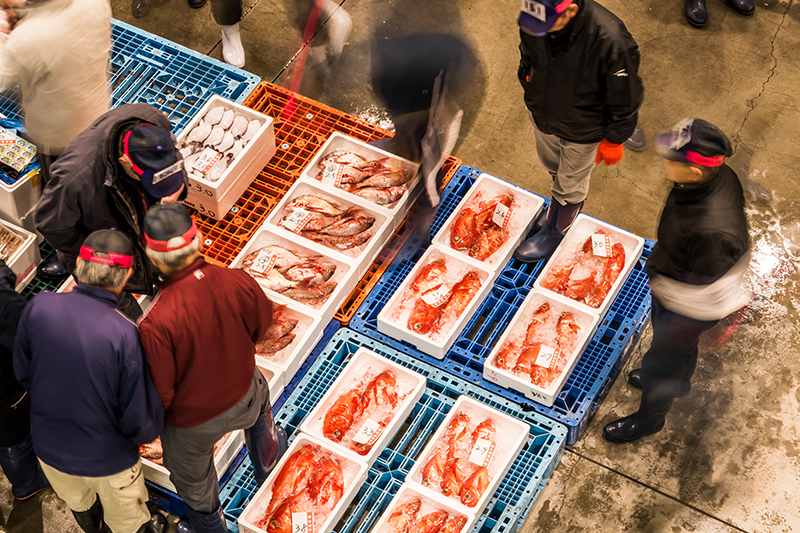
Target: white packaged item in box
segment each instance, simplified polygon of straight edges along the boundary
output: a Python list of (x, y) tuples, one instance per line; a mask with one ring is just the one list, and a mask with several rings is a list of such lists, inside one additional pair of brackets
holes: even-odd
[[(443, 496), (459, 512), (479, 516), (509, 470), (528, 438), (529, 425), (465, 396), (460, 396), (413, 466), (406, 478), (406, 484), (410, 484), (422, 494), (429, 494), (434, 497)], [(458, 468), (458, 475), (454, 474), (454, 468)], [(457, 480), (464, 479), (463, 485)]]
[(473, 514), (469, 514), (457, 509), (445, 496), (428, 493), (423, 493), (410, 484), (404, 484), (400, 488), (387, 509), (381, 516), (371, 533), (402, 533), (406, 531), (403, 524), (409, 524), (412, 529), (418, 524), (423, 524), (441, 524), (449, 526), (448, 532), (457, 533), (470, 533), (478, 517)]
[[(534, 287), (559, 294), (576, 301), (584, 308), (603, 317), (611, 305), (623, 284), (624, 284), (642, 253), (644, 242), (643, 238), (581, 213), (567, 232), (562, 242), (554, 252), (535, 282)], [(617, 276), (613, 283), (608, 282), (615, 275)], [(624, 262), (620, 252), (624, 250)]]
[(511, 257), (514, 251), (527, 234), (532, 226), (543, 206), (544, 200), (539, 196), (486, 174), (482, 173), (433, 239), (433, 242), (443, 248), (449, 248), (469, 262), (475, 261), (480, 264), (499, 273)]
[[(323, 334), (325, 325), (320, 316), (304, 311), (303, 306), (288, 298), (284, 298), (279, 294), (269, 294), (273, 304), (273, 326), (287, 330), (296, 321), (296, 325), (280, 338), (286, 339), (293, 338), (289, 344), (275, 352), (268, 353), (264, 350), (265, 342), (256, 343), (256, 360), (273, 369), (281, 375), (281, 388), (290, 382)], [(269, 342), (275, 343), (274, 348), (284, 345), (279, 338)]]
[[(378, 315), (378, 331), (399, 340), (409, 342), (422, 351), (439, 359), (443, 358), (491, 288), (495, 273), (485, 268), (465, 261), (453, 251), (433, 246), (426, 251)], [(469, 293), (473, 294), (465, 306)]]
[[(214, 459), (214, 464), (218, 477), (222, 477), (241, 449), (244, 443), (244, 434), (243, 430), (236, 430), (225, 435), (215, 444)], [(155, 483), (175, 493), (176, 489), (169, 479), (169, 470), (162, 465), (155, 462), (144, 457), (142, 450), (156, 444), (159, 451), (161, 446), (160, 439), (150, 445), (140, 446), (140, 454), (142, 454), (143, 469), (144, 477), (150, 481)]]
[[(268, 227), (262, 226), (231, 264), (229, 268), (245, 268), (259, 283), (268, 295), (281, 294), (299, 303), (302, 309), (311, 314), (322, 318), (321, 322), (324, 326), (334, 315), (337, 310), (351, 293), (359, 279), (355, 274), (355, 267), (351, 262), (338, 258), (316, 243), (305, 241), (299, 245), (300, 238), (292, 239), (277, 233)], [(307, 282), (288, 280), (281, 271), (289, 273), (286, 268), (279, 267), (285, 261), (290, 261), (284, 258), (293, 256), (299, 258), (302, 265), (306, 258), (313, 258), (320, 268), (324, 267), (326, 274), (332, 272), (329, 279), (318, 282), (310, 287)]]
[[(287, 235), (301, 242), (315, 243), (323, 247), (328, 255), (346, 258), (357, 264), (357, 278), (361, 277), (371, 265), (392, 235), (391, 221), (388, 215), (379, 211), (372, 205), (357, 198), (346, 199), (342, 191), (327, 190), (314, 182), (299, 179), (291, 188), (267, 218), (266, 225), (276, 229), (276, 233)], [(354, 214), (356, 218), (351, 218), (349, 214)]]
[(550, 292), (535, 288), (528, 295), (484, 364), (484, 377), (490, 382), (522, 392), (527, 397), (548, 407), (552, 405), (594, 334), (599, 322), (599, 316), (573, 301)]
[[(368, 466), (363, 462), (338, 454), (325, 443), (307, 435), (299, 433), (270, 475), (242, 512), (238, 519), (239, 531), (243, 533), (266, 533), (266, 524), (273, 520), (281, 520), (287, 531), (305, 531), (317, 533), (330, 533), (341, 518), (367, 478)], [(295, 461), (294, 456), (296, 452), (300, 453), (300, 460), (313, 462), (310, 475), (327, 463), (331, 458), (341, 467), (342, 477), (333, 476), (337, 481), (323, 485), (341, 487), (342, 495), (333, 508), (322, 511), (311, 493), (312, 489), (318, 489), (322, 484), (310, 487), (306, 479), (301, 481), (293, 492), (281, 495), (273, 494), (273, 488), (287, 463)], [(274, 507), (280, 509), (287, 498), (293, 498), (298, 504), (293, 512), (289, 509), (279, 517), (267, 515), (272, 498), (275, 497)], [(322, 463), (321, 458), (327, 459)]]
[[(371, 466), (398, 431), (423, 393), (426, 385), (425, 377), (378, 355), (362, 346), (355, 354), (312, 412), (307, 416), (300, 427), (302, 432), (324, 441), (338, 452), (366, 462)], [(396, 405), (386, 404), (383, 408), (375, 405), (388, 396), (393, 396)], [(362, 413), (353, 417), (353, 411)], [(334, 433), (341, 436), (335, 441)], [(355, 398), (357, 402), (348, 405)]]
[(36, 268), (41, 261), (41, 257), (35, 234), (10, 223), (0, 221), (0, 238), (4, 235), (10, 238), (8, 243), (4, 246), (0, 243), (0, 259), (4, 260), (6, 264), (17, 276), (15, 290), (20, 293), (33, 278), (36, 274)]
[(270, 396), (270, 402), (273, 406), (279, 397), (280, 397), (284, 390), (284, 382), (282, 373), (266, 364), (257, 357), (256, 358), (256, 366), (262, 373), (268, 383)]
[[(189, 179), (189, 189), (185, 203), (217, 221), (222, 219), (272, 157), (276, 151), (273, 118), (216, 95), (213, 95), (188, 124), (178, 138), (178, 146), (184, 154), (184, 163)], [(211, 132), (204, 136), (199, 132), (201, 127)], [(194, 143), (190, 139), (203, 137), (202, 141)]]
[[(370, 200), (380, 212), (385, 213), (392, 222), (391, 233), (395, 231), (403, 221), (419, 195), (423, 193), (423, 185), (418, 174), (418, 164), (402, 158), (358, 140), (334, 131), (303, 172), (300, 177), (322, 183), (324, 187), (342, 192), (347, 198), (356, 197), (367, 200), (372, 195), (379, 201), (377, 197), (386, 198), (396, 191), (371, 191), (364, 187), (353, 189), (359, 193), (346, 192), (351, 186), (367, 184), (368, 177), (358, 183), (347, 183), (358, 179), (353, 177), (354, 167), (363, 163), (357, 156), (367, 161), (376, 161), (388, 158), (387, 164), (392, 168), (393, 173), (406, 172), (413, 177), (401, 186), (407, 190), (399, 199), (391, 203), (381, 205)], [(358, 156), (345, 155), (340, 159), (330, 155), (335, 152), (352, 152)], [(345, 164), (337, 164), (336, 159), (341, 161)], [(364, 175), (371, 171), (365, 168)]]
[(19, 225), (23, 218), (34, 209), (41, 196), (43, 188), (41, 177), (41, 173), (38, 169), (20, 178), (11, 185), (9, 185), (0, 180), (0, 218), (7, 219)]

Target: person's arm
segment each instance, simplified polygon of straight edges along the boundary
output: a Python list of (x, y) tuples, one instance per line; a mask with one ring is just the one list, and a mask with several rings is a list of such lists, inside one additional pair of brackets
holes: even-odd
[(37, 230), (43, 235), (49, 244), (59, 251), (70, 257), (75, 258), (79, 255), (80, 248), (83, 242), (88, 235), (81, 231), (78, 224), (82, 218), (81, 211), (82, 202), (79, 194), (65, 182), (64, 170), (72, 166), (67, 164), (63, 167), (56, 161), (51, 170), (51, 179), (47, 184), (35, 209), (34, 219)]
[[(19, 85), (21, 68), (12, 51), (9, 41), (10, 37), (5, 33), (0, 32), (0, 91), (11, 89)], [(0, 25), (7, 22), (5, 15), (5, 10), (0, 10), (3, 17), (0, 21)]]
[(29, 305), (22, 314), (17, 327), (13, 355), (13, 361), (14, 373), (17, 380), (27, 391), (30, 387), (30, 377), (31, 351), (29, 335), (28, 319), (33, 305)]
[(747, 244), (732, 235), (716, 232), (703, 232), (691, 236), (687, 244), (687, 254), (689, 261), (689, 267), (691, 274), (687, 280), (689, 283), (702, 284), (709, 284), (720, 278), (732, 267), (736, 264), (747, 251)]
[(135, 333), (123, 335), (119, 354), (121, 375), (118, 401), (120, 415), (118, 419), (120, 431), (132, 442), (138, 445), (146, 444), (153, 441), (160, 433), (164, 423), (164, 409), (151, 379), (147, 364), (138, 337)]
[(246, 272), (244, 278), (246, 286), (246, 298), (242, 300), (246, 305), (244, 316), (247, 321), (246, 326), (251, 335), (251, 338), (255, 344), (262, 339), (269, 328), (272, 325), (273, 305), (256, 281), (251, 277)]
[(12, 354), (14, 347), (14, 341), (18, 324), (27, 302), (22, 296), (15, 291), (16, 276), (1, 258), (0, 260), (0, 345), (7, 353)]
[(638, 110), (643, 100), (644, 90), (642, 81), (638, 74), (640, 59), (638, 48), (635, 42), (630, 46), (614, 52), (608, 64), (606, 77), (608, 125), (605, 138), (609, 143), (620, 144), (627, 140), (633, 133), (638, 119)]
[(139, 324), (139, 333), (141, 344), (150, 372), (152, 382), (165, 410), (169, 410), (175, 395), (176, 376), (177, 374), (174, 356), (172, 352), (172, 344), (168, 336), (164, 334), (159, 326), (145, 317)]

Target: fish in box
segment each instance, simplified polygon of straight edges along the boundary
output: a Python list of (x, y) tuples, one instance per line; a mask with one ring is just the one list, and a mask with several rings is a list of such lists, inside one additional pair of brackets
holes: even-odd
[(403, 160), (386, 157), (370, 160), (350, 150), (338, 150), (329, 153), (320, 159), (317, 165), (319, 169), (314, 179), (329, 184), (377, 204), (386, 206), (390, 206), (402, 198), (407, 191), (406, 184), (416, 175), (416, 167)]
[(376, 526), (372, 529), (372, 533), (419, 533), (423, 532), (442, 533), (465, 533), (469, 531), (477, 517), (456, 510), (444, 499), (439, 499), (421, 493), (408, 484), (404, 484), (399, 490), (389, 507), (383, 514)]

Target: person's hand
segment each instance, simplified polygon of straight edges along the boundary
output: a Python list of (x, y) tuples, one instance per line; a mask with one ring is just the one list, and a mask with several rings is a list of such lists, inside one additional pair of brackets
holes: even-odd
[(185, 186), (186, 185), (182, 184), (179, 190), (173, 194), (167, 197), (162, 198), (161, 201), (163, 203), (176, 203), (182, 192)]
[(6, 34), (10, 33), (13, 26), (13, 22), (12, 17), (16, 18), (12, 11), (5, 9), (0, 9), (0, 33)]
[(611, 143), (605, 139), (603, 139), (598, 146), (596, 158), (596, 165), (603, 161), (607, 167), (608, 166), (617, 164), (622, 158), (624, 153), (622, 144)]

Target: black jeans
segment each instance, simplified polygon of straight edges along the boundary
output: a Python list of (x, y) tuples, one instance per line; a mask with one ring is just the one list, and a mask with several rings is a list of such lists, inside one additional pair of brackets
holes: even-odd
[(30, 400), (27, 393), (20, 393), (20, 396), (0, 401), (0, 447), (10, 447), (20, 442), (30, 434), (29, 413), (30, 415)]
[(242, 11), (241, 0), (211, 0), (211, 8), (213, 16), (218, 25), (225, 26), (233, 25), (239, 22), (242, 17)]

